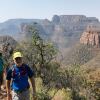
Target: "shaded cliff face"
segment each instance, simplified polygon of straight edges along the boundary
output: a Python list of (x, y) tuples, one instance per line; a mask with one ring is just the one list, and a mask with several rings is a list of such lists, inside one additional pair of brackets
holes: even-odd
[(95, 26), (91, 25), (93, 26), (88, 26), (87, 28), (83, 33), (80, 39), (80, 43), (87, 44), (85, 45), (90, 45), (98, 47), (100, 47), (100, 26), (98, 25), (99, 26)]

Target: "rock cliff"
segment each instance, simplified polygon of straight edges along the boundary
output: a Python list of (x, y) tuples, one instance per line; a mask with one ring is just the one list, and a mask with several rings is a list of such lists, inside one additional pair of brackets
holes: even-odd
[(27, 24), (30, 24), (35, 23), (35, 25), (39, 31), (41, 36), (54, 42), (56, 42), (57, 45), (61, 47), (60, 48), (66, 47), (70, 47), (79, 41), (79, 40), (81, 36), (83, 31), (86, 29), (87, 25), (91, 24), (98, 25), (96, 24), (100, 23), (98, 19), (94, 17), (87, 17), (83, 15), (54, 15), (52, 19), (53, 20), (43, 19), (12, 19), (7, 21), (3, 23), (0, 23), (0, 34), (6, 35), (5, 34), (12, 36), (18, 40), (18, 41), (22, 39), (25, 35), (27, 39), (28, 36), (30, 36), (33, 34), (28, 34), (27, 29)]
[(4, 36), (0, 36), (0, 44), (4, 43), (8, 43), (7, 42), (14, 45), (16, 42), (11, 36), (6, 36), (8, 35)]
[(2, 51), (4, 45), (5, 46), (10, 45), (14, 47), (17, 43), (11, 36), (0, 36), (0, 51)]
[(89, 25), (85, 31), (83, 33), (80, 39), (80, 43), (81, 43), (94, 46), (99, 47), (100, 47), (100, 25)]

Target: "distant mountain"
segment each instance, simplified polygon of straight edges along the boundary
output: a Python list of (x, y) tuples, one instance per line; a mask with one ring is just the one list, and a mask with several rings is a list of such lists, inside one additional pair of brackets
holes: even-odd
[(40, 23), (40, 20), (34, 19), (11, 19), (4, 22), (5, 23), (0, 23), (0, 34), (3, 35), (8, 35), (13, 36), (16, 40), (16, 38), (20, 37), (19, 34), (20, 32), (21, 34), (21, 24), (24, 23), (31, 23), (35, 21), (38, 22), (39, 21)]
[(86, 29), (87, 25), (92, 24), (92, 23), (95, 24), (100, 24), (99, 20), (97, 18), (93, 17), (87, 17), (83, 15), (63, 15), (57, 16), (59, 15), (54, 15), (51, 21), (47, 19), (11, 19), (3, 23), (0, 23), (0, 35), (9, 35), (15, 38), (15, 39), (19, 39), (24, 38), (22, 37), (26, 35), (25, 34), (21, 34), (23, 31), (22, 26), (26, 24), (26, 25), (28, 24), (35, 23), (39, 30), (41, 35), (46, 38), (47, 38), (52, 41), (56, 43), (60, 49), (65, 48), (69, 48), (69, 47), (74, 45), (78, 40), (79, 42), (79, 38), (81, 37), (83, 31)]

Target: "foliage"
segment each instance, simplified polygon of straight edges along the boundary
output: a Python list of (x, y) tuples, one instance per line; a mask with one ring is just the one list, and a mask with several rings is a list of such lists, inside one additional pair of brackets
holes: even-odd
[(68, 65), (72, 65), (76, 64), (80, 65), (84, 64), (90, 60), (95, 56), (93, 53), (92, 46), (91, 48), (86, 45), (79, 44), (77, 45), (71, 49), (67, 56), (66, 56), (64, 64), (65, 63)]
[[(36, 28), (30, 25), (29, 27), (29, 31), (32, 35), (32, 39), (30, 40), (21, 42), (20, 45), (17, 46), (15, 51), (21, 51), (23, 54), (25, 63), (27, 63), (35, 70), (36, 76), (37, 77), (39, 77), (43, 80), (39, 82), (42, 84), (40, 86), (37, 81), (36, 84), (39, 86), (37, 90), (37, 98), (40, 100), (44, 100), (48, 98), (48, 100), (49, 100), (49, 95), (47, 95), (48, 89), (48, 88), (45, 83), (46, 81), (48, 82), (51, 80), (48, 80), (49, 78), (48, 74), (49, 75), (53, 72), (49, 73), (48, 69), (51, 69), (48, 66), (51, 61), (53, 61), (54, 57), (55, 59), (56, 53), (57, 53), (55, 48), (52, 43), (45, 41), (41, 38), (37, 29), (34, 29)], [(40, 82), (44, 81), (43, 82), (43, 83)], [(37, 80), (39, 80), (38, 78)]]
[(71, 91), (68, 91), (63, 88), (63, 89), (58, 90), (58, 91), (55, 95), (52, 100), (72, 100)]
[(2, 46), (2, 50), (4, 63), (4, 67), (7, 68), (13, 63), (12, 59), (13, 49), (14, 51), (14, 46), (7, 42), (6, 44), (5, 42)]
[(36, 91), (39, 93), (41, 93), (43, 89), (43, 82), (41, 78), (40, 77), (36, 77), (38, 78), (35, 78), (36, 86)]
[(55, 48), (52, 43), (45, 41), (41, 38), (37, 29), (35, 29), (35, 27), (31, 25), (30, 25), (28, 29), (29, 29), (29, 33), (33, 34), (32, 35), (32, 37), (30, 41), (29, 40), (21, 43), (19, 47), (16, 48), (16, 50), (18, 50), (22, 51), (24, 56), (25, 56), (24, 61), (29, 63), (30, 67), (31, 65), (33, 69), (35, 66), (35, 69), (39, 72), (36, 74), (40, 74), (38, 75), (42, 74), (42, 70), (43, 72), (42, 68), (43, 68), (55, 58), (56, 54), (57, 53)]
[[(88, 91), (87, 93), (86, 96), (88, 96), (88, 98), (90, 98), (90, 99), (96, 99), (96, 100), (99, 100), (100, 99), (100, 81), (99, 81), (99, 74), (100, 72), (99, 71), (96, 71), (95, 73), (93, 71), (91, 73), (88, 73), (88, 75), (87, 75), (88, 77), (87, 77), (87, 88), (86, 88)], [(92, 73), (92, 75), (91, 74)], [(96, 74), (97, 73), (97, 75)], [(98, 75), (98, 76), (97, 76)]]
[(72, 66), (66, 67), (68, 68), (64, 70), (64, 74), (66, 75), (64, 75), (67, 81), (66, 82), (66, 86), (64, 87), (69, 87), (70, 88), (72, 92), (72, 96), (73, 100), (78, 100), (79, 99), (80, 100), (81, 98), (79, 94), (82, 88), (84, 88), (85, 84), (86, 84), (86, 80), (84, 79), (86, 79), (84, 75), (84, 73), (80, 68), (80, 66), (76, 65)]
[(53, 98), (55, 94), (56, 94), (58, 90), (55, 88), (50, 88), (48, 92), (48, 95), (52, 98)]
[[(89, 82), (86, 77), (86, 72), (83, 72), (85, 71), (81, 69), (80, 65), (85, 63), (91, 59), (93, 55), (92, 56), (92, 51), (86, 46), (85, 45), (79, 46), (79, 48), (75, 50), (69, 58), (70, 59), (72, 60), (71, 64), (73, 65), (71, 66), (66, 66), (65, 68), (61, 68), (60, 63), (54, 61), (55, 56), (56, 58), (57, 50), (52, 43), (45, 41), (40, 37), (38, 30), (34, 27), (30, 25), (29, 28), (29, 33), (33, 34), (32, 35), (32, 37), (30, 41), (25, 41), (21, 43), (17, 46), (16, 50), (18, 50), (22, 51), (25, 58), (24, 59), (25, 62), (27, 63), (35, 70), (36, 74), (36, 82), (37, 100), (53, 100), (53, 97), (58, 96), (58, 98), (60, 94), (65, 96), (64, 97), (63, 100), (93, 100), (99, 100), (99, 90), (97, 86), (97, 83), (99, 82), (93, 83)], [(60, 92), (63, 91), (65, 92)], [(69, 90), (71, 91), (68, 91)]]
[(100, 81), (95, 81), (97, 82), (88, 80), (88, 82), (87, 86), (88, 92), (86, 96), (88, 96), (88, 98), (93, 99), (99, 100), (100, 98), (100, 85), (99, 87)]
[(37, 52), (37, 59), (41, 67), (42, 66), (43, 66), (49, 63), (55, 56), (56, 52), (54, 47), (53, 44), (45, 41), (40, 37), (38, 31), (37, 30), (33, 30), (35, 29), (31, 27), (31, 30), (29, 30), (33, 33), (32, 36), (33, 34), (32, 39), (32, 43)]

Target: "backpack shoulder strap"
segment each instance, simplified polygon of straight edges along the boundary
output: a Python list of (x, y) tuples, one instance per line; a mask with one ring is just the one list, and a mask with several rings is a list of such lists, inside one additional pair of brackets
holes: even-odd
[[(16, 74), (16, 69), (14, 64), (11, 68), (12, 72), (12, 76), (13, 78)], [(27, 73), (27, 65), (26, 64), (22, 64), (23, 68), (23, 74)]]
[(14, 77), (16, 72), (15, 67), (13, 64), (11, 68), (12, 72), (12, 77)]

